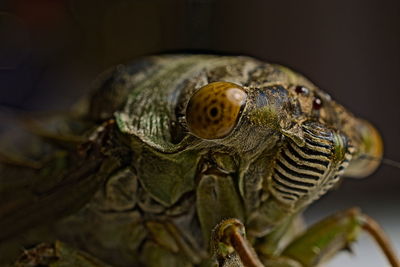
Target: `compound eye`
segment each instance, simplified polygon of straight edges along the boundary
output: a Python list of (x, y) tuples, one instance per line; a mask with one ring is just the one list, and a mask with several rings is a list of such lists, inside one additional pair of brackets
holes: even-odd
[(226, 137), (233, 129), (237, 123), (244, 106), (247, 97), (246, 93), (242, 87), (236, 84), (227, 82), (213, 82), (201, 88), (190, 98), (186, 112), (186, 120), (190, 132), (199, 137), (205, 139), (216, 139)]

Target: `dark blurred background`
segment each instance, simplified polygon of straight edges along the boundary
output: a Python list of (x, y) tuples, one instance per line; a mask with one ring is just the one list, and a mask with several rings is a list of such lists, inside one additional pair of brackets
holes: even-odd
[[(385, 143), (385, 157), (400, 161), (400, 84), (400, 1), (378, 0), (290, 1), (162, 0), (0, 0), (0, 105), (25, 110), (66, 110), (89, 89), (91, 81), (101, 72), (113, 65), (129, 61), (143, 55), (169, 51), (189, 51), (198, 50), (251, 55), (267, 61), (284, 64), (304, 74), (356, 114), (374, 123), (381, 132)], [(310, 208), (306, 215), (311, 222), (337, 210), (356, 205), (379, 220), (388, 231), (400, 253), (400, 169), (382, 166), (374, 175), (364, 180), (345, 180), (339, 190), (330, 193)], [(370, 241), (362, 239), (355, 249), (356, 257), (341, 256), (328, 266), (384, 266), (385, 262)]]

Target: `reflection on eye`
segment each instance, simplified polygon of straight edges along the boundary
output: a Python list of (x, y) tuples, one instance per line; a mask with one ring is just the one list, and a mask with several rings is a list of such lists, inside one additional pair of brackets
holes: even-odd
[(322, 107), (323, 103), (322, 101), (319, 97), (315, 97), (313, 101), (313, 109), (318, 110)]
[(301, 94), (308, 94), (309, 91), (306, 87), (302, 86), (296, 86), (295, 91), (296, 93)]
[(186, 120), (190, 132), (199, 137), (205, 139), (216, 139), (224, 137), (230, 133), (236, 125), (241, 112), (244, 106), (247, 95), (243, 88), (237, 84), (226, 82), (213, 82), (202, 87), (193, 95), (189, 101), (186, 112)]

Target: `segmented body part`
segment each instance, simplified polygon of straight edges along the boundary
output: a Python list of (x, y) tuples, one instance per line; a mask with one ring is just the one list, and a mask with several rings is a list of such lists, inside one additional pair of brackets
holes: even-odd
[(320, 128), (317, 123), (311, 123), (303, 126), (305, 145), (301, 146), (290, 140), (283, 147), (277, 157), (271, 178), (271, 190), (276, 197), (281, 201), (287, 204), (292, 205), (305, 205), (317, 199), (338, 182), (344, 170), (350, 162), (352, 149), (345, 137), (332, 130)]

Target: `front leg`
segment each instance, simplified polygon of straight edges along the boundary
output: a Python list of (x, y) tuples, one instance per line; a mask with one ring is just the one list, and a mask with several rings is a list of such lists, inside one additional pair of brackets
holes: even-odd
[(225, 220), (214, 229), (212, 237), (212, 247), (216, 258), (220, 266), (227, 267), (235, 266), (256, 267), (264, 266), (275, 267), (309, 267), (316, 266), (334, 256), (341, 250), (346, 248), (357, 239), (360, 231), (365, 231), (374, 238), (393, 267), (400, 267), (400, 263), (388, 239), (383, 231), (380, 227), (373, 219), (362, 213), (357, 209), (353, 208), (346, 211), (337, 213), (314, 225), (305, 232), (290, 243), (283, 251), (280, 255), (275, 256), (259, 255), (263, 263), (262, 264), (255, 251), (245, 236), (244, 227), (238, 220), (234, 219)]
[(213, 256), (217, 261), (219, 265), (226, 267), (236, 266), (255, 267), (262, 267), (264, 266), (259, 259), (255, 251), (250, 243), (246, 238), (244, 225), (238, 219), (227, 219), (222, 222), (213, 230), (211, 242)]
[(373, 237), (380, 247), (390, 263), (394, 267), (400, 267), (400, 263), (386, 235), (377, 223), (373, 219), (366, 215), (361, 213), (358, 209), (354, 208), (334, 214), (309, 228), (306, 232), (297, 238), (282, 252), (281, 256), (293, 259), (305, 266), (315, 266), (333, 256), (338, 252), (346, 248), (357, 239), (360, 231), (365, 231)]

